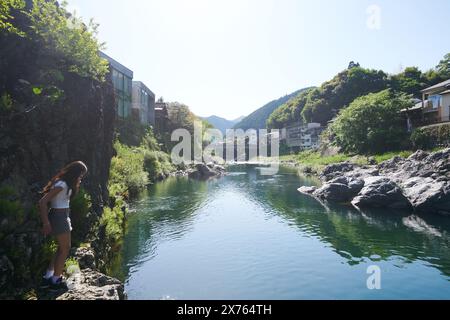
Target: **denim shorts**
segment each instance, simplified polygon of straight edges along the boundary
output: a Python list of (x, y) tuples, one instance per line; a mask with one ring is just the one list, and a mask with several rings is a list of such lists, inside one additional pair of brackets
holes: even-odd
[(55, 236), (71, 232), (72, 230), (70, 215), (70, 209), (51, 209), (49, 213), (49, 220), (52, 230), (52, 235)]

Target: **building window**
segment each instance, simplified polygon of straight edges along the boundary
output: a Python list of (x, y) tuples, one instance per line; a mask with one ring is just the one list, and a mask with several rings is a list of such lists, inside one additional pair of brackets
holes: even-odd
[(124, 87), (123, 92), (124, 90), (125, 94), (130, 94), (132, 89), (132, 80), (129, 78), (125, 76), (124, 77)]
[(432, 103), (433, 109), (436, 109), (440, 107), (442, 103), (442, 96), (438, 95), (431, 95), (428, 100)]
[(124, 102), (123, 97), (119, 95), (118, 98), (118, 113), (119, 117), (124, 118), (125, 118), (124, 106)]

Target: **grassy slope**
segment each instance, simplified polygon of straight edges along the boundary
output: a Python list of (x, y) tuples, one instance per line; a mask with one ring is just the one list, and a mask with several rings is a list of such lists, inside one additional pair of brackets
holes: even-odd
[[(331, 164), (339, 163), (347, 161), (362, 165), (369, 163), (369, 157), (358, 155), (353, 155), (339, 154), (331, 156), (321, 156), (320, 152), (306, 151), (294, 155), (281, 156), (280, 158), (281, 162), (288, 163), (295, 163), (299, 166), (301, 170), (314, 173), (321, 173), (325, 167)], [(390, 159), (396, 156), (407, 157), (411, 155), (414, 151), (401, 151), (397, 152), (391, 152), (372, 156), (371, 159), (375, 160), (377, 164)]]

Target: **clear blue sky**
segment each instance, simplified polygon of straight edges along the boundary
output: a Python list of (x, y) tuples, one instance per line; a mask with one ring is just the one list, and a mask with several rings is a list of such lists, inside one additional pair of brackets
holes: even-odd
[[(351, 60), (358, 62), (364, 67), (380, 69), (390, 73), (397, 73), (402, 67), (416, 66), (424, 70), (434, 67), (444, 55), (450, 51), (450, 44), (448, 40), (450, 0), (381, 0), (377, 1), (353, 0), (156, 0), (69, 0), (69, 8), (75, 11), (87, 21), (90, 17), (100, 24), (99, 38), (107, 44), (105, 52), (134, 71), (136, 80), (142, 80), (158, 96), (163, 96), (166, 101), (177, 101), (187, 104), (195, 114), (202, 116), (216, 115), (231, 119), (249, 114), (266, 103), (303, 87), (319, 85), (347, 67)], [(367, 9), (374, 4), (380, 9), (380, 15), (369, 15)]]

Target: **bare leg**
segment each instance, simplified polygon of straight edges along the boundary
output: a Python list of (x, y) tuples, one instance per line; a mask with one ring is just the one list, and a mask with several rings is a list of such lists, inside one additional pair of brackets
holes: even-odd
[(58, 248), (57, 254), (56, 254), (54, 262), (54, 276), (59, 277), (63, 276), (62, 275), (64, 270), (65, 262), (70, 252), (71, 246), (71, 234), (70, 232), (63, 234), (57, 236)]
[(56, 258), (59, 253), (59, 246), (57, 250), (53, 255), (51, 260), (47, 269), (49, 271), (55, 270), (55, 264)]

